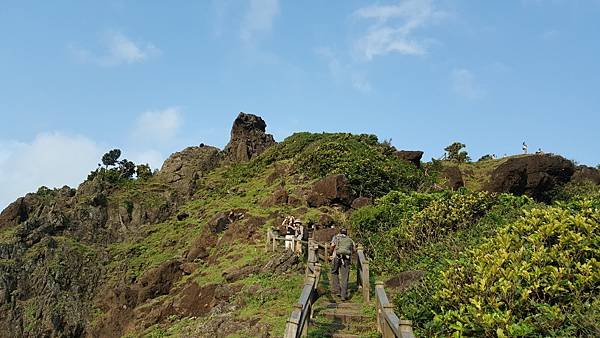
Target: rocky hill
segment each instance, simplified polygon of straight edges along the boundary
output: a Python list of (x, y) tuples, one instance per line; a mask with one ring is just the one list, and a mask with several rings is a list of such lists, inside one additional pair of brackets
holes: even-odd
[[(398, 150), (370, 135), (297, 133), (278, 144), (266, 131), (266, 121), (255, 115), (240, 113), (233, 123), (230, 142), (223, 150), (202, 144), (172, 154), (154, 176), (134, 179), (122, 177), (109, 170), (96, 170), (77, 188), (43, 189), (15, 200), (0, 215), (0, 332), (10, 337), (73, 337), (172, 336), (205, 337), (250, 336), (265, 337), (281, 335), (290, 307), (298, 296), (303, 277), (301, 260), (292, 254), (264, 254), (263, 241), (267, 228), (278, 228), (285, 216), (293, 215), (315, 230), (314, 237), (328, 240), (332, 226), (345, 224), (366, 245), (376, 270), (390, 277), (390, 285), (417, 285), (422, 275), (440, 285), (438, 260), (458, 258), (463, 249), (475, 247), (498, 232), (499, 226), (516, 219), (517, 214), (497, 213), (506, 222), (496, 222), (482, 233), (476, 226), (502, 199), (497, 193), (528, 196), (548, 204), (595, 192), (600, 176), (595, 168), (579, 167), (557, 155), (534, 155), (460, 165), (449, 163), (421, 163), (422, 152)], [(413, 226), (424, 220), (416, 215), (437, 202), (441, 220), (420, 239), (414, 235), (430, 228), (396, 228), (407, 217), (418, 217)], [(460, 238), (469, 230), (477, 234), (476, 239), (463, 241), (459, 250), (426, 251), (428, 247), (447, 244), (448, 238)], [(444, 212), (461, 201), (471, 216), (446, 220)], [(470, 192), (453, 193), (447, 190), (466, 186), (469, 190), (494, 192), (471, 200)], [(410, 206), (417, 199), (411, 210), (378, 215), (381, 208)], [(417, 255), (429, 255), (430, 263), (409, 260)], [(430, 308), (422, 307), (417, 311), (400, 311), (409, 318)], [(411, 275), (409, 284), (400, 273), (405, 270)], [(422, 327), (434, 319), (424, 316)], [(395, 246), (393, 260), (387, 250)], [(381, 245), (391, 238), (389, 248)], [(414, 273), (423, 268), (431, 273)], [(518, 207), (530, 204), (520, 201)]]

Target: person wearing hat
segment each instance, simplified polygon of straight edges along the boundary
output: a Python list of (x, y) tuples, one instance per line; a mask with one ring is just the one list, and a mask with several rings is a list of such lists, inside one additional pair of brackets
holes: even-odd
[(349, 298), (348, 287), (348, 282), (350, 266), (350, 260), (352, 255), (355, 250), (355, 245), (353, 240), (347, 236), (347, 229), (341, 228), (339, 233), (332, 238), (331, 247), (334, 249), (331, 257), (332, 261), (331, 274), (332, 272), (332, 292), (344, 301)]

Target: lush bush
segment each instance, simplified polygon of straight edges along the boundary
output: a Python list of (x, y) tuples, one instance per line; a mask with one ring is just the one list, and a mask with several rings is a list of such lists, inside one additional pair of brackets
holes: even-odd
[(380, 196), (393, 189), (408, 191), (417, 189), (422, 181), (422, 172), (413, 165), (399, 159), (392, 155), (393, 149), (386, 145), (377, 143), (377, 139), (373, 136), (343, 134), (336, 137), (313, 143), (306, 148), (301, 155), (296, 157), (294, 162), (298, 169), (312, 177), (321, 177), (333, 174), (344, 174), (351, 185), (356, 195), (367, 196)]
[(599, 299), (600, 271), (600, 210), (592, 207), (597, 201), (587, 200), (567, 205), (533, 209), (517, 221), (505, 227), (493, 238), (456, 261), (443, 273), (442, 286), (436, 296), (439, 306), (434, 321), (434, 328), (439, 335), (500, 336), (600, 336), (600, 303)]
[(369, 254), (373, 260), (375, 269), (381, 271), (398, 271), (398, 262), (406, 258), (406, 256), (426, 243), (434, 241), (451, 234), (458, 230), (472, 226), (496, 204), (503, 203), (522, 205), (529, 201), (526, 197), (522, 198), (503, 194), (497, 195), (485, 192), (469, 192), (464, 189), (457, 192), (448, 191), (437, 193), (406, 193), (394, 191), (377, 200), (375, 205), (359, 209), (354, 213), (350, 219), (352, 230), (358, 241), (365, 243)]
[[(345, 174), (356, 195), (379, 197), (393, 189), (406, 191), (426, 188), (433, 179), (427, 180), (423, 172), (410, 163), (401, 160), (394, 156), (395, 149), (386, 142), (380, 143), (375, 135), (363, 134), (358, 135), (346, 133), (324, 133), (320, 134), (306, 133), (297, 133), (287, 138), (283, 142), (271, 147), (256, 160), (257, 164), (267, 165), (279, 160), (291, 160), (296, 170), (307, 175), (312, 178), (318, 178), (333, 174)], [(430, 177), (436, 174), (432, 171)]]

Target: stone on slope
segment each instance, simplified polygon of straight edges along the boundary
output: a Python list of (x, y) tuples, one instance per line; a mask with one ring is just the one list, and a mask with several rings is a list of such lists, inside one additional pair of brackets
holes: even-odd
[(411, 163), (415, 165), (415, 166), (419, 168), (421, 164), (421, 159), (423, 155), (423, 151), (417, 151), (399, 150), (394, 153), (394, 155), (398, 158)]
[(547, 154), (511, 158), (499, 166), (492, 173), (491, 178), (485, 189), (492, 192), (503, 192), (512, 193), (518, 195), (527, 195), (539, 201), (545, 201), (549, 200), (548, 193), (570, 180), (575, 171), (574, 163), (560, 156)]
[(261, 117), (251, 114), (240, 112), (233, 124), (231, 132), (231, 139), (223, 151), (225, 158), (235, 163), (245, 162), (259, 155), (272, 145), (276, 143), (272, 135), (265, 132), (266, 128), (266, 123)]

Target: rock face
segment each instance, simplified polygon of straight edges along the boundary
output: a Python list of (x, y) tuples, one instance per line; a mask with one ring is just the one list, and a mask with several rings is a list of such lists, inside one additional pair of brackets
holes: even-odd
[(423, 155), (423, 151), (415, 151), (399, 150), (394, 153), (397, 158), (398, 156), (398, 158), (412, 163), (419, 168), (421, 164), (421, 159)]
[(272, 135), (265, 133), (266, 127), (266, 123), (261, 117), (251, 114), (240, 112), (233, 124), (230, 141), (223, 151), (226, 159), (236, 163), (247, 161), (260, 154), (269, 147), (276, 143)]
[(314, 207), (318, 207), (326, 205), (339, 204), (346, 206), (350, 206), (353, 200), (352, 190), (345, 176), (343, 175), (330, 175), (316, 182), (313, 186), (307, 198), (309, 206)]
[(196, 181), (200, 175), (213, 169), (219, 164), (219, 149), (214, 147), (202, 145), (201, 146), (189, 147), (179, 152), (172, 154), (164, 163), (158, 175), (160, 178), (172, 187), (179, 193), (185, 196), (190, 195), (196, 188)]
[(351, 205), (352, 209), (358, 209), (373, 204), (373, 199), (369, 197), (358, 197), (353, 201)]
[(441, 173), (442, 177), (446, 179), (447, 181), (447, 188), (455, 190), (464, 187), (464, 182), (461, 171), (458, 167), (445, 167)]
[(582, 165), (576, 167), (574, 173), (572, 177), (572, 181), (581, 183), (586, 182), (590, 182), (599, 186), (600, 182), (600, 170), (592, 167)]
[(547, 193), (565, 183), (569, 181), (575, 172), (575, 168), (572, 162), (560, 156), (546, 154), (541, 155), (533, 155), (509, 159), (493, 171), (491, 178), (485, 189), (494, 192), (507, 192), (519, 195), (527, 195), (539, 201), (547, 201), (548, 197)]

